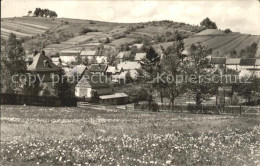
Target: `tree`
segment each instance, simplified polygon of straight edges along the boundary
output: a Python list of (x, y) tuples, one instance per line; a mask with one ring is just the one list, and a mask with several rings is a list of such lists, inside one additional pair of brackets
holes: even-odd
[(107, 57), (108, 65), (110, 65), (114, 66), (118, 63), (117, 60), (118, 51), (117, 50), (113, 48), (109, 48), (109, 49), (105, 51), (105, 56)]
[(32, 11), (28, 11), (28, 15), (29, 17), (32, 13)]
[(239, 89), (238, 91), (238, 95), (242, 96), (247, 99), (247, 102), (250, 103), (254, 97), (256, 97), (258, 93), (259, 96), (260, 90), (260, 80), (255, 74), (255, 73), (250, 74), (252, 75), (246, 76), (243, 77), (241, 82), (244, 82), (242, 83), (241, 83), (238, 89)]
[(210, 78), (211, 78), (212, 74), (214, 74), (213, 67), (210, 62), (210, 59), (207, 57), (211, 54), (212, 50), (205, 47), (200, 43), (193, 45), (189, 48), (191, 48), (191, 52), (186, 59), (187, 65), (187, 72), (189, 76), (190, 80), (188, 82), (188, 87), (191, 91), (195, 93), (195, 100), (197, 105), (200, 105), (204, 99), (205, 100), (210, 94), (216, 93), (216, 90), (215, 83), (211, 82)]
[(159, 91), (160, 93), (161, 102), (163, 103), (163, 95), (164, 83), (159, 80), (156, 80), (157, 74), (161, 74), (162, 70), (162, 66), (160, 60), (160, 55), (156, 52), (152, 46), (148, 47), (145, 47), (144, 52), (145, 50), (146, 56), (140, 61), (142, 71), (144, 71), (145, 72), (138, 71), (139, 75), (142, 76), (142, 80), (143, 78), (145, 82), (149, 82), (152, 89), (155, 89)]
[(226, 33), (230, 33), (233, 32), (229, 29), (225, 29), (224, 32)]
[(88, 57), (86, 56), (83, 61), (83, 63), (85, 66), (88, 65), (89, 61)]
[(240, 55), (238, 55), (242, 58), (255, 58), (256, 53), (258, 48), (257, 43), (253, 42), (255, 43), (253, 43), (249, 46), (247, 46), (244, 50), (243, 48), (240, 52)]
[(208, 29), (217, 29), (216, 23), (211, 21), (208, 17), (204, 19), (200, 24), (202, 26), (206, 27)]
[(3, 87), (4, 92), (13, 93), (16, 89), (19, 90), (20, 86), (20, 84), (12, 81), (12, 77), (16, 75), (24, 74), (26, 70), (25, 53), (24, 48), (23, 50), (22, 44), (16, 37), (12, 32), (9, 36), (8, 40), (4, 42), (1, 41), (1, 78), (1, 83)]
[(183, 90), (185, 86), (184, 87), (184, 82), (179, 82), (181, 81), (179, 76), (183, 76), (185, 71), (184, 69), (184, 65), (185, 65), (183, 60), (185, 56), (182, 53), (184, 49), (184, 45), (183, 41), (175, 41), (172, 46), (168, 47), (166, 50), (162, 48), (163, 54), (164, 55), (162, 59), (163, 73), (164, 71), (165, 76), (171, 76), (166, 79), (164, 78), (166, 85), (167, 98), (168, 97), (170, 98), (170, 102), (174, 107), (174, 103), (176, 98)]
[(127, 84), (132, 83), (133, 83), (134, 80), (133, 79), (131, 75), (130, 71), (128, 71), (125, 76), (125, 81)]
[(90, 64), (97, 64), (98, 63), (96, 58), (97, 57), (93, 56), (90, 62)]
[(79, 54), (76, 58), (76, 62), (75, 60), (76, 65), (78, 65), (82, 64), (82, 59), (80, 55)]

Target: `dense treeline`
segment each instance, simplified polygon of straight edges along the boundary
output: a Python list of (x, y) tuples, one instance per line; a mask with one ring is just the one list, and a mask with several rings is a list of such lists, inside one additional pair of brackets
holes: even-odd
[(47, 9), (36, 8), (34, 12), (34, 16), (39, 17), (57, 17), (58, 16), (56, 12), (51, 10)]

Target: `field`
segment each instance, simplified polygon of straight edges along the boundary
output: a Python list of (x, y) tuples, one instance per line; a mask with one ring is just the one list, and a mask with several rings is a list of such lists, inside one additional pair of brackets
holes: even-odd
[(179, 114), (167, 112), (148, 112), (128, 110), (115, 110), (111, 109), (105, 110), (98, 110), (83, 108), (54, 108), (26, 106), (1, 106), (1, 149), (0, 164), (3, 165), (111, 165), (260, 165), (260, 135), (259, 116), (243, 116), (211, 115)]
[(231, 50), (235, 50), (241, 43), (249, 37), (249, 35), (240, 35), (239, 37), (229, 43), (226, 44), (218, 49), (214, 50), (214, 52), (216, 52), (220, 55), (225, 55), (231, 52)]
[(8, 34), (1, 34), (1, 36), (5, 38), (11, 33), (13, 33), (17, 35), (19, 39), (20, 38), (26, 36), (33, 36), (39, 34), (41, 34), (55, 25), (55, 23), (51, 25), (47, 23), (48, 24), (41, 24), (44, 22), (46, 23), (46, 20), (42, 19), (44, 20), (39, 21), (39, 19), (29, 19), (31, 20), (25, 18), (21, 19), (17, 18), (14, 18), (10, 19), (2, 19), (1, 22), (1, 32), (4, 32)]

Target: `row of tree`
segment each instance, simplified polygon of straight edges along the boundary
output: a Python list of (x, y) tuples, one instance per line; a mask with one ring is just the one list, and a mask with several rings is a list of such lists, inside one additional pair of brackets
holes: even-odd
[[(148, 84), (147, 90), (152, 94), (154, 89), (155, 90), (161, 93), (161, 102), (163, 102), (163, 97), (170, 98), (170, 102), (173, 106), (176, 98), (181, 94), (188, 93), (193, 94), (196, 104), (199, 105), (205, 100), (212, 96), (216, 96), (218, 93), (218, 88), (226, 85), (231, 87), (231, 101), (235, 94), (242, 96), (250, 103), (254, 97), (260, 94), (260, 79), (253, 73), (249, 76), (241, 78), (242, 82), (229, 83), (228, 80), (222, 84), (221, 82), (209, 81), (205, 80), (208, 78), (213, 78), (213, 76), (219, 76), (219, 78), (224, 75), (230, 75), (234, 78), (238, 78), (239, 72), (231, 69), (216, 69), (210, 62), (209, 54), (211, 54), (212, 50), (205, 47), (199, 43), (195, 44), (190, 47), (190, 53), (184, 55), (184, 44), (182, 40), (176, 40), (168, 49), (161, 48), (163, 51), (163, 55), (162, 59), (152, 47), (148, 47), (146, 51), (147, 55), (141, 62), (141, 77), (144, 83)], [(193, 77), (191, 81), (183, 81), (183, 77), (190, 78)], [(245, 83), (247, 79), (252, 83)], [(171, 76), (171, 80), (166, 76)], [(158, 79), (158, 74), (160, 75), (160, 79)]]
[[(57, 17), (58, 16), (56, 12), (51, 10), (47, 9), (36, 8), (34, 12), (34, 16), (39, 17), (48, 17), (52, 18), (53, 17)], [(32, 15), (32, 11), (29, 11), (28, 13), (28, 17), (31, 13)]]

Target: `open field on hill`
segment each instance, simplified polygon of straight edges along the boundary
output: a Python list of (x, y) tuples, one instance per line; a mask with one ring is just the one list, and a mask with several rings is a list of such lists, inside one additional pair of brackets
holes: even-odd
[(252, 35), (251, 35), (247, 38), (235, 49), (237, 52), (238, 54), (242, 49), (246, 49), (247, 46), (249, 46), (255, 42), (256, 43), (258, 43), (259, 39), (260, 41), (260, 36)]
[(196, 43), (199, 42), (204, 42), (209, 40), (213, 37), (209, 36), (201, 36), (199, 37), (192, 37), (185, 39), (184, 40), (185, 47), (191, 46), (191, 45)]
[(19, 36), (24, 36), (22, 37), (27, 36), (32, 36), (32, 35), (20, 32), (19, 32), (12, 30), (6, 29), (1, 27), (1, 32), (5, 32), (11, 34), (9, 33), (13, 33)]
[(260, 57), (260, 38), (259, 36), (258, 47), (256, 54), (257, 57)]
[(119, 47), (120, 45), (128, 43), (129, 44), (135, 41), (135, 39), (129, 38), (119, 38), (121, 39), (117, 39), (111, 42), (111, 45), (114, 45), (115, 47)]
[(240, 37), (235, 39), (219, 48), (215, 50), (214, 51), (214, 52), (219, 54), (220, 55), (225, 55), (229, 53), (233, 50), (234, 50), (245, 40), (250, 36), (248, 35), (240, 35)]
[(238, 35), (232, 35), (228, 36), (216, 36), (211, 39), (204, 42), (203, 43), (206, 47), (214, 49), (216, 49), (231, 42), (237, 38), (241, 36)]
[(102, 164), (109, 165), (222, 165), (255, 165), (259, 164), (260, 146), (259, 140), (260, 136), (259, 117), (255, 116), (242, 116), (238, 117), (223, 115), (178, 114), (167, 112), (147, 112), (128, 110), (117, 110), (113, 109), (103, 110), (95, 110), (88, 108), (64, 107), (60, 108), (46, 107), (20, 106), (11, 106), (3, 105), (1, 109), (1, 149), (0, 164), (5, 165), (33, 165), (37, 164), (44, 165), (54, 165), (58, 164), (73, 165), (73, 163), (84, 165), (97, 165)]

